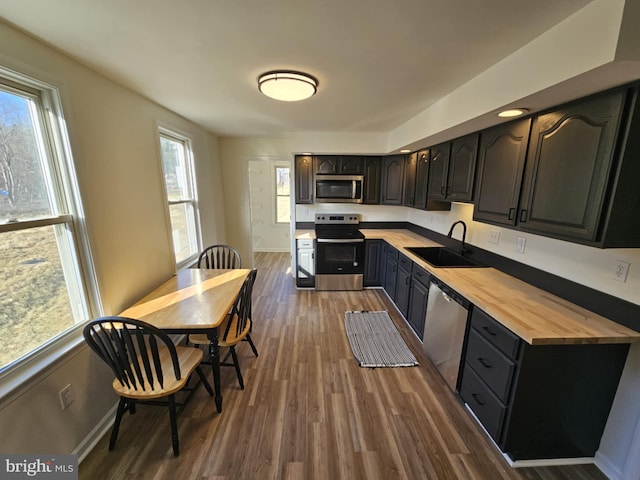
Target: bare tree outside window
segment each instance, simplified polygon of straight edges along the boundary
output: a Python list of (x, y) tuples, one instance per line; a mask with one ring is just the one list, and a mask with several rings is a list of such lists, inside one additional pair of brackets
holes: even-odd
[(47, 92), (0, 77), (0, 346), (0, 371), (48, 343), (75, 325), (88, 319), (88, 308), (83, 285), (81, 285), (75, 235), (78, 230), (74, 225), (74, 210), (68, 201), (75, 193), (65, 190), (63, 178), (68, 174), (68, 164), (61, 149), (60, 126), (52, 115)]

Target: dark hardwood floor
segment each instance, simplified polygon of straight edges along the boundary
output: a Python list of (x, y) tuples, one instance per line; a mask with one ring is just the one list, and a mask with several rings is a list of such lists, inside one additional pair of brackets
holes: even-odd
[[(586, 479), (601, 480), (606, 478), (594, 465), (511, 469), (421, 351), (420, 344), (382, 290), (350, 292), (319, 292), (296, 289), (290, 273), (289, 254), (257, 253), (258, 274), (253, 297), (253, 338), (261, 356), (255, 359), (247, 343), (238, 348), (247, 389), (240, 391), (232, 368), (223, 368), (224, 410), (218, 415), (212, 399), (201, 388), (178, 420), (181, 454), (177, 459), (172, 454), (166, 409), (140, 406), (134, 416), (125, 415), (115, 450), (109, 453), (107, 434), (80, 465), (79, 479), (305, 479), (329, 480), (338, 479), (452, 479), (553, 480)], [(343, 317), (346, 310), (387, 310), (419, 361), (420, 367), (373, 369), (360, 368), (354, 360), (344, 332)]]

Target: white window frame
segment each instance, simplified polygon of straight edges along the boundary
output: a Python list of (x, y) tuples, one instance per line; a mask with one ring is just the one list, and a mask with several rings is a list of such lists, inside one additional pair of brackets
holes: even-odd
[[(292, 183), (291, 179), (292, 169), (290, 163), (280, 161), (274, 161), (272, 164), (272, 181), (271, 179), (272, 191), (273, 213), (272, 220), (274, 225), (279, 226), (289, 226), (291, 223), (291, 203)], [(283, 197), (282, 195), (278, 195), (277, 190), (277, 168), (287, 168), (289, 171), (289, 180), (290, 192), (288, 196), (290, 207), (290, 216), (288, 221), (284, 222), (278, 221), (278, 197)]]
[[(170, 238), (171, 248), (175, 258), (175, 246), (173, 238), (173, 227), (171, 222), (170, 207), (174, 205), (189, 204), (193, 208), (194, 216), (194, 224), (190, 233), (195, 239), (195, 252), (187, 258), (175, 263), (177, 270), (191, 266), (197, 259), (202, 249), (202, 239), (197, 185), (195, 174), (195, 166), (192, 145), (192, 141), (190, 137), (169, 127), (163, 126), (158, 126), (158, 140), (159, 156), (161, 167), (166, 204), (166, 212), (167, 220), (170, 231)], [(174, 201), (169, 200), (167, 192), (166, 176), (164, 170), (164, 163), (162, 157), (162, 152), (161, 141), (162, 137), (182, 144), (184, 148), (185, 175), (189, 185), (190, 194), (190, 198)]]
[(39, 145), (53, 205), (53, 214), (42, 218), (0, 224), (0, 234), (9, 232), (49, 226), (54, 226), (62, 268), (73, 314), (74, 325), (7, 365), (0, 372), (0, 397), (4, 396), (58, 360), (64, 355), (83, 342), (82, 330), (89, 319), (103, 314), (93, 261), (91, 257), (84, 213), (73, 163), (73, 159), (59, 91), (57, 87), (0, 65), (0, 80), (3, 90), (16, 93), (33, 99), (35, 104), (38, 135), (44, 142)]

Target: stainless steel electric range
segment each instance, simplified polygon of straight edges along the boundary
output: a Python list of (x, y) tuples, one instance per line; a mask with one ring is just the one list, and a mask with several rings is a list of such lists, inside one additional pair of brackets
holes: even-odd
[(316, 269), (315, 286), (316, 290), (361, 290), (363, 286), (364, 263), (365, 249), (364, 236), (359, 230), (360, 216), (356, 214), (335, 214), (317, 213), (315, 217), (316, 247)]

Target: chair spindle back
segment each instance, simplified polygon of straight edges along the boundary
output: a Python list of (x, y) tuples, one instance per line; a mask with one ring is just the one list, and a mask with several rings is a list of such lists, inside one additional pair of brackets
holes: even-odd
[(164, 344), (170, 355), (176, 380), (181, 379), (178, 357), (174, 343), (166, 333), (153, 326), (141, 321), (122, 317), (112, 316), (99, 318), (91, 322), (84, 328), (83, 333), (85, 340), (89, 346), (111, 369), (121, 385), (136, 390), (146, 391), (147, 388), (153, 389), (157, 388), (156, 381), (162, 389), (164, 385), (164, 374), (160, 357), (160, 343)]
[(198, 268), (217, 269), (237, 269), (241, 268), (241, 258), (239, 253), (235, 248), (228, 245), (213, 245), (206, 248), (200, 255), (197, 264)]

